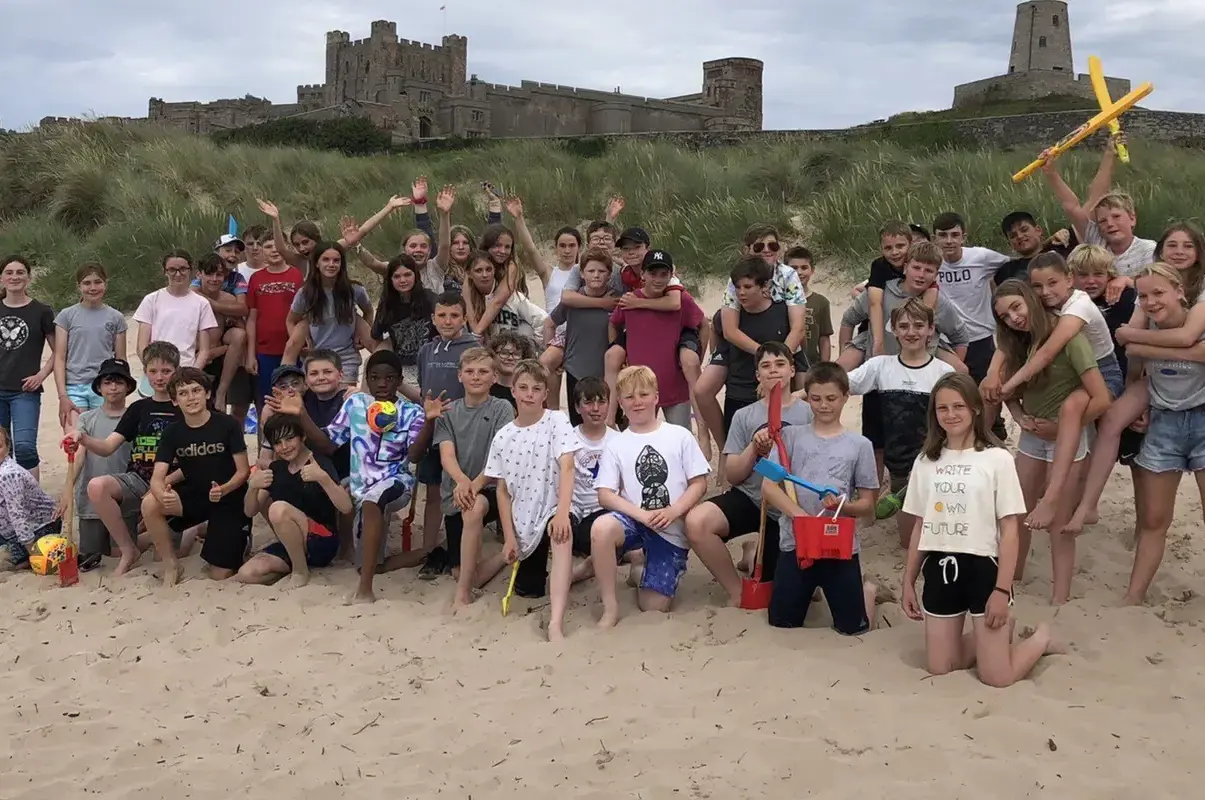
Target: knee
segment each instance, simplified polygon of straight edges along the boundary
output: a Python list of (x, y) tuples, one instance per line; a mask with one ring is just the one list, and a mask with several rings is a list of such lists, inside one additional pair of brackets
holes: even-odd
[(153, 493), (148, 491), (141, 500), (141, 509), (142, 513), (145, 518), (161, 518), (164, 516), (162, 506)]
[(979, 679), (982, 683), (987, 686), (1001, 689), (1010, 687), (1014, 682), (1013, 676), (1009, 674), (1011, 670), (985, 669), (982, 664), (978, 666)]
[(471, 521), (475, 523), (483, 522), (488, 512), (488, 502), (483, 496), (478, 495), (472, 507), (462, 512), (462, 515), (465, 521)]
[(362, 519), (366, 522), (381, 523), (384, 518), (384, 514), (382, 508), (375, 503), (369, 502), (364, 502), (361, 509), (361, 513)]
[(257, 555), (242, 565), (237, 573), (237, 577), (240, 581), (247, 582), (257, 582), (272, 573), (268, 567), (265, 559)]
[(226, 335), (228, 345), (233, 346), (245, 344), (246, 339), (246, 333), (244, 329), (240, 328), (231, 328)]
[(270, 523), (274, 528), (281, 523), (292, 520), (297, 512), (297, 509), (289, 503), (282, 501), (275, 501), (269, 506), (267, 515)]
[(30, 470), (38, 466), (40, 462), (36, 442), (21, 441), (19, 440), (14, 442), (13, 451), (14, 458), (21, 467)]
[(87, 485), (86, 493), (89, 500), (94, 504), (102, 502), (111, 496), (111, 486), (117, 482), (111, 476), (98, 476), (90, 480)]
[(622, 367), (626, 360), (626, 350), (618, 345), (613, 345), (607, 349), (605, 356), (605, 367), (617, 370)]
[(685, 347), (679, 348), (679, 364), (683, 369), (688, 371), (701, 369), (701, 360), (699, 354), (692, 349)]
[(706, 540), (717, 535), (713, 522), (710, 518), (710, 512), (701, 505), (693, 508), (686, 516), (684, 523), (687, 540), (693, 547)]
[(617, 546), (617, 542), (623, 534), (620, 522), (612, 517), (600, 517), (592, 523), (590, 534), (592, 547), (604, 548)]
[(539, 358), (539, 363), (547, 369), (552, 370), (558, 367), (561, 361), (559, 348), (549, 347), (544, 351)]

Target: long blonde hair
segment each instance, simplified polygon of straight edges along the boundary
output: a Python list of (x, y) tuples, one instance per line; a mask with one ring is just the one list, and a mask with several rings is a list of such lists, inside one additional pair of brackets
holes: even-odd
[(1188, 309), (1192, 307), (1192, 302), (1185, 293), (1187, 289), (1182, 272), (1163, 262), (1156, 262), (1143, 268), (1133, 276), (1136, 285), (1138, 279), (1145, 277), (1160, 277), (1168, 281), (1173, 287), (1181, 292), (1180, 302), (1183, 308)]

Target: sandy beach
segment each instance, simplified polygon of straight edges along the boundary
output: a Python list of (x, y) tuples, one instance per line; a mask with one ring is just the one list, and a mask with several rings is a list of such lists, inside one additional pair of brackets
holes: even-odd
[[(0, 799), (51, 798), (395, 798), (849, 798), (1200, 798), (1202, 732), (1195, 726), (1205, 693), (1205, 556), (1200, 535), (1203, 512), (1192, 479), (1183, 481), (1166, 557), (1146, 608), (1118, 608), (1132, 562), (1133, 514), (1129, 472), (1117, 469), (1101, 504), (1102, 521), (1081, 536), (1072, 602), (1056, 611), (1049, 606), (1050, 563), (1044, 536), (1037, 536), (1015, 610), (1020, 629), (1051, 620), (1072, 652), (1042, 660), (1032, 677), (1007, 690), (985, 689), (970, 672), (932, 679), (923, 670), (922, 625), (907, 620), (896, 601), (904, 561), (892, 520), (863, 531), (863, 569), (880, 584), (879, 631), (851, 640), (832, 633), (825, 607), (814, 608), (805, 631), (771, 631), (763, 614), (719, 607), (722, 593), (695, 557), (669, 617), (637, 613), (631, 592), (622, 592), (624, 618), (612, 632), (597, 632), (598, 590), (590, 583), (574, 588), (563, 647), (543, 641), (546, 602), (516, 599), (509, 618), (500, 617), (501, 577), (466, 614), (449, 616), (452, 580), (424, 583), (410, 570), (381, 577), (373, 607), (341, 605), (356, 576), (347, 566), (317, 571), (311, 585), (295, 592), (203, 580), (198, 557), (188, 559), (186, 580), (174, 590), (162, 589), (149, 554), (128, 578), (113, 579), (111, 561), (69, 590), (25, 571), (0, 580), (0, 736), (10, 744), (0, 762)], [(66, 476), (52, 385), (42, 410), (43, 486), (57, 492)], [(849, 287), (815, 286), (833, 301), (836, 323)], [(255, 532), (257, 550), (272, 539), (260, 523)], [(850, 425), (858, 425), (857, 400), (846, 408)]]

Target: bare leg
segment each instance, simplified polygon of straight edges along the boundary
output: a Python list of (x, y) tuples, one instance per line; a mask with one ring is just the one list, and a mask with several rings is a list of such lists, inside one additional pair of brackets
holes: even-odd
[(679, 362), (690, 391), (693, 412), (698, 421), (698, 430), (696, 435), (701, 449), (706, 459), (710, 460), (712, 456), (712, 437), (704, 420), (696, 398), (696, 391), (700, 378), (702, 370), (700, 354), (688, 348), (680, 348), (678, 352), (679, 356)]
[(1031, 530), (1045, 530), (1049, 528), (1056, 514), (1056, 508), (1070, 492), (1066, 490), (1078, 487), (1078, 477), (1073, 481), (1071, 477), (1072, 468), (1082, 436), (1083, 416), (1089, 401), (1087, 392), (1078, 388), (1067, 397), (1060, 409), (1058, 419), (1058, 431), (1053, 460), (1047, 472), (1048, 479), (1040, 499), (1032, 509), (1026, 520)]
[[(548, 370), (550, 381), (546, 407), (553, 410), (559, 410), (562, 378), (559, 370), (563, 363), (564, 349), (549, 345), (539, 357), (540, 363)], [(572, 398), (569, 398), (569, 403), (572, 404)]]
[(279, 557), (265, 553), (259, 553), (243, 564), (235, 577), (238, 582), (251, 585), (270, 585), (277, 582), (290, 573), (289, 564)]
[(610, 628), (615, 626), (619, 619), (619, 609), (616, 583), (618, 571), (616, 556), (622, 546), (624, 539), (624, 533), (621, 522), (611, 515), (605, 515), (595, 520), (591, 529), (592, 554), (591, 559), (599, 585), (603, 611), (598, 624), (600, 628)]
[(119, 482), (112, 475), (97, 476), (88, 482), (87, 495), (101, 521), (120, 550), (120, 558), (114, 574), (118, 576), (125, 574), (136, 564), (140, 556), (140, 552), (125, 522), (120, 505), (124, 497), (124, 490)]
[(550, 619), (548, 633), (550, 642), (561, 641), (564, 637), (563, 623), (572, 581), (573, 561), (571, 537), (560, 543), (552, 542), (550, 581)]
[(440, 483), (425, 484), (425, 498), (423, 518), (423, 549), (429, 552), (439, 545), (440, 539), (440, 527), (443, 519), (440, 504)]
[[(307, 585), (310, 579), (310, 574), (306, 558), (306, 539), (308, 527), (308, 519), (298, 508), (286, 502), (278, 501), (272, 503), (268, 509), (269, 522), (277, 537), (284, 546), (292, 565), (291, 575), (283, 584), (285, 589), (297, 588)], [(368, 588), (371, 594), (371, 581)]]
[[(1060, 492), (1056, 499), (1053, 516), (1049, 529), (1051, 540), (1052, 574), (1052, 605), (1060, 605), (1069, 601), (1075, 565), (1076, 551), (1076, 536), (1065, 531), (1064, 527), (1074, 510), (1077, 500), (1075, 493), (1068, 489)], [(1073, 463), (1067, 476), (1066, 483), (1069, 487), (1078, 485), (1086, 467), (1087, 458)], [(1047, 489), (1046, 494), (1052, 493)]]
[[(1017, 452), (1015, 459), (1018, 474), (1027, 510), (1033, 508), (1039, 498), (1046, 479), (1047, 463)], [(1021, 524), (1018, 531), (1019, 547), (1014, 579), (1018, 582), (1022, 581), (1031, 542), (1032, 533), (1025, 524)]]
[(724, 386), (727, 375), (727, 367), (709, 363), (703, 370), (695, 386), (693, 396), (699, 418), (705, 426), (711, 437), (722, 449), (725, 438), (723, 427), (723, 414), (717, 395)]
[(975, 646), (973, 633), (963, 634), (965, 615), (961, 615), (955, 618), (942, 618), (926, 616), (924, 622), (927, 668), (931, 675), (944, 675), (954, 671), (969, 669), (975, 663)]
[(637, 594), (637, 604), (642, 612), (647, 612), (651, 611), (663, 613), (667, 613), (670, 609), (672, 604), (672, 598), (665, 596), (653, 591), (645, 589), (638, 589)]
[(618, 402), (616, 383), (619, 373), (626, 362), (626, 350), (618, 345), (613, 345), (605, 352), (604, 371), (604, 379), (609, 389), (609, 399), (606, 424), (611, 427), (615, 427)]
[[(1140, 605), (1145, 602), (1147, 593), (1161, 563), (1166, 543), (1166, 536), (1174, 515), (1176, 493), (1183, 473), (1176, 471), (1156, 473), (1141, 469), (1142, 490), (1146, 495), (1142, 514), (1130, 582), (1123, 602), (1130, 605)], [(1196, 473), (1198, 486), (1202, 485), (1202, 473)]]
[(373, 580), (376, 573), (381, 545), (384, 535), (385, 522), (383, 510), (378, 504), (365, 500), (361, 508), (361, 547), (362, 561), (357, 589), (347, 600), (347, 604), (376, 602), (373, 587)]
[(837, 360), (837, 363), (843, 367), (846, 371), (850, 371), (861, 365), (866, 359), (865, 353), (853, 346), (849, 346), (843, 350)]
[(142, 512), (148, 534), (151, 538), (155, 549), (164, 566), (163, 579), (165, 586), (175, 586), (182, 576), (183, 571), (172, 544), (171, 530), (162, 506), (152, 492), (147, 492), (142, 501)]
[(868, 630), (873, 632), (877, 627), (876, 600), (877, 591), (877, 587), (873, 582), (865, 581), (863, 585), (864, 600), (867, 618), (869, 626)]
[(975, 636), (976, 658), (980, 680), (987, 685), (998, 688), (1005, 688), (1028, 676), (1042, 655), (1065, 652), (1063, 645), (1056, 640), (1049, 625), (1045, 623), (1039, 624), (1033, 636), (1014, 645), (1012, 641), (1012, 625), (1006, 625), (996, 629), (988, 628), (985, 617), (971, 618)]
[(473, 508), (462, 512), (461, 564), (454, 604), (458, 607), (468, 606), (473, 600), (473, 590), (477, 588), (476, 583), (478, 563), (484, 531), (484, 518), (488, 512), (488, 502), (485, 497), (478, 495)]
[(1130, 384), (1122, 395), (1118, 397), (1098, 422), (1096, 439), (1093, 446), (1081, 499), (1071, 519), (1064, 529), (1071, 533), (1079, 533), (1090, 518), (1096, 516), (1099, 501), (1117, 459), (1122, 431), (1137, 420), (1149, 405), (1149, 395), (1146, 380), (1141, 380)]
[(222, 340), (228, 348), (224, 357), (222, 370), (214, 397), (214, 405), (219, 411), (226, 412), (226, 399), (229, 393), (230, 386), (239, 368), (243, 364), (244, 360), (246, 341), (246, 331), (240, 328), (231, 328), (224, 333)]
[(741, 581), (725, 542), (721, 537), (728, 535), (729, 527), (725, 516), (714, 503), (704, 502), (689, 511), (685, 520), (686, 535), (690, 546), (728, 595), (730, 605), (739, 607), (741, 595)]

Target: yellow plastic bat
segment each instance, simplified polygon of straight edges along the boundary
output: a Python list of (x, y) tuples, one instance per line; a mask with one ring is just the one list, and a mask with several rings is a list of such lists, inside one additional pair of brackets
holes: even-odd
[(1130, 109), (1139, 102), (1153, 92), (1154, 86), (1148, 82), (1141, 85), (1070, 133), (1050, 148), (1040, 157), (1013, 176), (1013, 182), (1021, 182), (1044, 166), (1048, 160), (1054, 160)]
[[(1098, 103), (1103, 110), (1113, 105), (1106, 83), (1101, 60), (1096, 56), (1089, 56), (1089, 73), (1091, 81)], [(1119, 142), (1115, 145), (1118, 156), (1122, 163), (1128, 164), (1130, 160), (1127, 147)], [(1121, 126), (1119, 120), (1115, 119), (1108, 123), (1111, 134), (1115, 135), (1121, 132)]]

